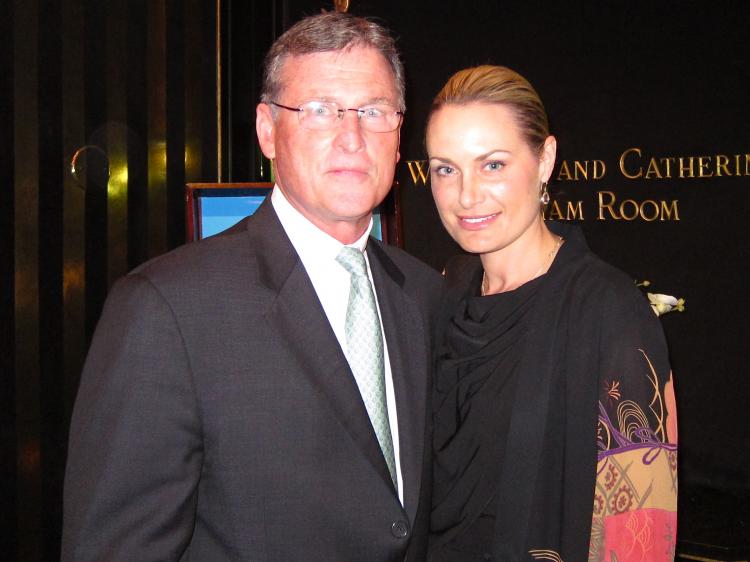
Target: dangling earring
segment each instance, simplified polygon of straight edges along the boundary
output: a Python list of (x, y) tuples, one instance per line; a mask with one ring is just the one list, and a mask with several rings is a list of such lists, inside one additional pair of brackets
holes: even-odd
[(550, 196), (548, 192), (547, 186), (548, 186), (547, 182), (541, 182), (541, 193), (540, 200), (541, 204), (546, 206), (550, 201)]

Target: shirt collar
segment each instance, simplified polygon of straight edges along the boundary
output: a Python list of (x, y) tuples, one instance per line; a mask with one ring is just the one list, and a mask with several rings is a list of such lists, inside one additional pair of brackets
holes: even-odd
[[(275, 185), (271, 195), (271, 202), (284, 229), (298, 254), (303, 258), (315, 256), (319, 259), (328, 259), (335, 260), (344, 244), (321, 230), (311, 222), (294, 207), (290, 203), (279, 187)], [(372, 216), (368, 227), (360, 238), (347, 246), (354, 247), (364, 253), (373, 221)]]

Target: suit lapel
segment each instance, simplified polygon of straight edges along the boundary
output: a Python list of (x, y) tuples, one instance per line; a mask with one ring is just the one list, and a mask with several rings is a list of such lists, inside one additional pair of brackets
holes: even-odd
[(257, 251), (259, 281), (276, 294), (276, 298), (270, 303), (264, 315), (269, 326), (279, 334), (279, 345), (286, 346), (299, 365), (299, 371), (309, 382), (315, 390), (330, 406), (332, 411), (362, 454), (366, 457), (388, 486), (393, 487), (388, 469), (354, 378), (311, 282), (300, 260), (274, 212), (268, 199), (257, 211), (248, 228), (251, 243)]
[(404, 487), (404, 505), (412, 523), (415, 518), (420, 491), (425, 437), (425, 399), (428, 385), (425, 345), (426, 339), (420, 310), (416, 303), (403, 291), (404, 275), (377, 244), (370, 241), (367, 251), (376, 291), (387, 343), (395, 394), (398, 420), (400, 461)]

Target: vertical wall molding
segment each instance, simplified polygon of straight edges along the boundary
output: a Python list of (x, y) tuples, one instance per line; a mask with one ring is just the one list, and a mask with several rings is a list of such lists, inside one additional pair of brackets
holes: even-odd
[[(0, 51), (0, 147), (12, 157), (0, 169), (0, 252), (0, 386), (2, 525), (0, 548), (4, 559), (32, 562), (59, 559), (62, 512), (62, 494), (69, 421), (86, 352), (110, 286), (132, 268), (184, 242), (184, 181), (215, 181), (217, 172), (215, 3), (198, 0), (114, 0), (104, 3), (97, 0), (15, 0), (0, 4), (0, 36), (9, 48)], [(76, 154), (75, 174), (70, 165)]]
[(30, 532), (42, 528), (41, 513), (42, 492), (40, 466), (41, 458), (40, 443), (39, 364), (40, 360), (39, 337), (39, 228), (38, 221), (39, 199), (39, 113), (38, 90), (39, 6), (35, 0), (15, 0), (14, 69), (21, 70), (14, 74), (14, 110), (18, 117), (15, 121), (14, 153), (16, 174), (14, 183), (15, 233), (15, 397), (17, 453), (17, 495), (19, 508), (17, 526), (20, 537), (18, 543), (18, 558), (34, 560), (41, 558), (42, 545), (30, 540)]

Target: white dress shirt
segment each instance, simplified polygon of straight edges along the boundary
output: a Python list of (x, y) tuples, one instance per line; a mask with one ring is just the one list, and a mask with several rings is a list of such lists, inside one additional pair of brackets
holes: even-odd
[[(282, 226), (300, 258), (310, 279), (340, 346), (346, 356), (347, 350), (345, 331), (345, 323), (351, 283), (349, 272), (335, 260), (344, 245), (334, 238), (319, 229), (290, 204), (278, 186), (274, 186), (271, 196), (271, 202)], [(403, 483), (400, 462), (397, 415), (393, 381), (387, 346), (381, 317), (381, 330), (383, 338), (386, 401), (390, 428), (393, 442), (397, 479), (398, 496), (403, 505)], [(379, 316), (380, 312), (376, 288), (372, 280), (372, 274), (365, 249), (372, 224), (372, 218), (370, 225), (361, 238), (349, 245), (364, 253), (369, 277), (373, 287)]]

